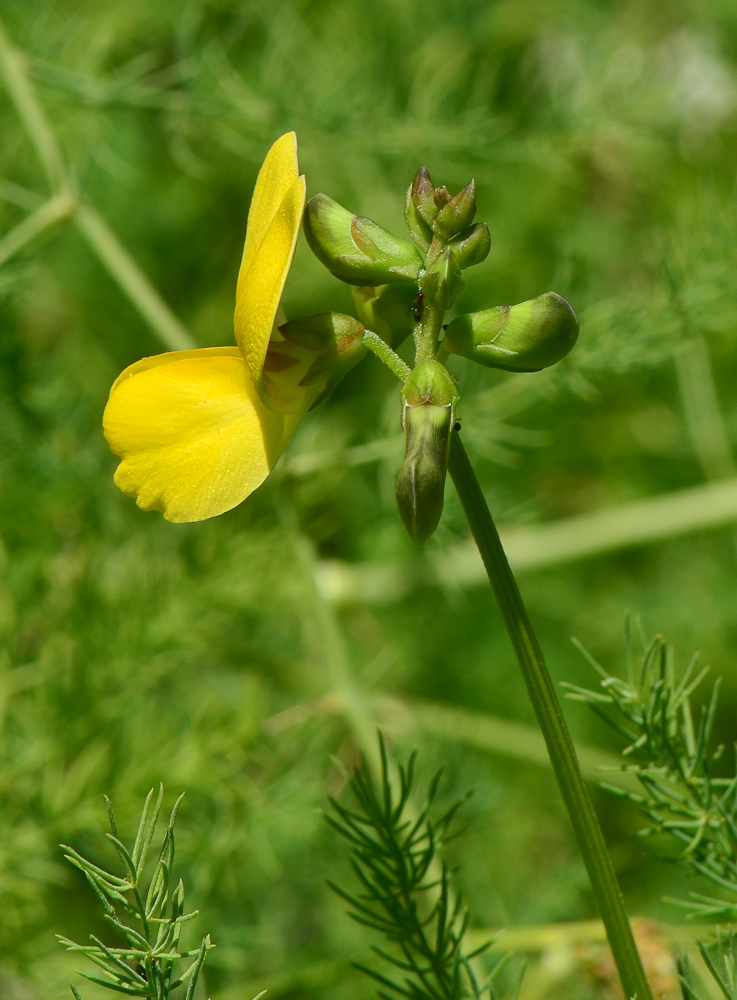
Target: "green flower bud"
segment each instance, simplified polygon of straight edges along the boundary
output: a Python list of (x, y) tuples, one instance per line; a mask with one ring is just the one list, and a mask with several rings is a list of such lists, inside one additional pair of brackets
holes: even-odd
[(454, 384), (445, 368), (438, 361), (430, 360), (419, 364), (410, 375), (402, 390), (403, 406), (403, 424), (405, 432), (405, 458), (397, 479), (396, 495), (399, 512), (410, 535), (421, 546), (434, 532), (442, 515), (450, 438), (458, 395)]
[(433, 227), (435, 232), (443, 239), (449, 239), (467, 229), (471, 224), (476, 211), (476, 195), (475, 180), (471, 180), (466, 187), (440, 207), (435, 218)]
[(352, 214), (324, 194), (317, 194), (307, 203), (304, 219), (304, 231), (310, 247), (321, 262), (338, 278), (350, 284), (367, 286), (415, 280), (423, 260), (413, 245), (396, 237), (369, 219)]
[(413, 311), (419, 287), (414, 282), (372, 287), (351, 286), (351, 292), (356, 312), (362, 323), (369, 329), (373, 331), (395, 349), (412, 333), (415, 321)]
[(313, 404), (312, 409), (324, 399), (355, 364), (362, 359), (367, 350), (362, 341), (364, 325), (349, 315), (329, 312), (301, 318), (287, 322), (278, 328), (288, 345), (299, 351), (299, 356), (311, 362), (297, 384), (302, 387), (321, 386), (322, 391)]
[(547, 292), (535, 298), (513, 306), (501, 306), (457, 318), (447, 327), (443, 343), (452, 353), (463, 356), (489, 367), (521, 372), (537, 371), (553, 365), (567, 355), (577, 340), (579, 328), (576, 315), (569, 303), (555, 292)]
[(478, 223), (463, 232), (450, 243), (450, 247), (454, 254), (459, 267), (463, 269), (479, 264), (488, 256), (491, 246), (491, 240), (487, 223)]
[(448, 246), (430, 261), (420, 281), (420, 287), (426, 300), (439, 310), (446, 311), (451, 307), (461, 293), (465, 285), (457, 259)]

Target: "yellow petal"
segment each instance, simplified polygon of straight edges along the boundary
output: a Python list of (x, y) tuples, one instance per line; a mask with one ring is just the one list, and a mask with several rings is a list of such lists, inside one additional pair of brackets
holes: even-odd
[[(246, 243), (237, 285), (234, 323), (236, 340), (247, 362), (254, 385), (259, 386), (265, 357), (282, 293), (294, 252), (305, 202), (306, 188), (304, 177), (296, 177), (296, 153), (291, 133), (277, 142), (267, 157), (258, 180), (249, 219)], [(275, 199), (290, 176), (295, 176), (277, 203)], [(291, 152), (287, 151), (284, 139), (290, 140)], [(276, 149), (280, 155), (272, 155)]]
[(110, 447), (122, 460), (115, 475), (115, 484), (145, 510), (160, 509), (168, 520), (176, 522), (197, 521), (220, 514), (239, 504), (264, 481), (278, 459), (298, 421), (290, 420), (288, 427), (283, 417), (265, 409), (255, 393), (246, 365), (237, 347), (176, 352), (142, 360), (126, 369), (113, 386), (102, 424)]
[(295, 132), (289, 132), (282, 136), (273, 144), (264, 161), (258, 175), (249, 210), (245, 242), (239, 277), (239, 285), (263, 239), (284, 197), (298, 176), (297, 143)]

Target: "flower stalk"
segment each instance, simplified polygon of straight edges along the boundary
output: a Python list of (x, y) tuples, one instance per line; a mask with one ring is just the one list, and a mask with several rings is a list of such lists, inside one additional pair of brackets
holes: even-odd
[(635, 942), (618, 883), (589, 792), (582, 775), (573, 743), (540, 647), (479, 483), (457, 432), (451, 435), (449, 470), (486, 569), (488, 577), (524, 678), (528, 691), (594, 892), (626, 997), (630, 1000), (652, 1000), (652, 995)]

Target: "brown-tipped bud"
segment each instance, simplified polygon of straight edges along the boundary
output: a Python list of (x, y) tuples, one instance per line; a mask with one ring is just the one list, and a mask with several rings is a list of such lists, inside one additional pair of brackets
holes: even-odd
[(471, 180), (466, 187), (440, 207), (434, 221), (434, 231), (444, 239), (450, 239), (469, 227), (473, 220), (476, 210), (476, 191), (475, 180)]
[(416, 283), (402, 283), (375, 287), (351, 286), (351, 292), (356, 312), (361, 322), (395, 349), (412, 333), (415, 321), (413, 311), (418, 290)]
[(420, 287), (426, 300), (435, 308), (444, 312), (448, 310), (458, 298), (465, 285), (457, 259), (448, 246), (430, 261), (420, 281)]
[(318, 259), (338, 278), (350, 284), (372, 286), (389, 283), (415, 280), (423, 260), (413, 245), (397, 238), (370, 219), (352, 214), (324, 194), (317, 194), (307, 203), (303, 224), (307, 241)]
[(396, 492), (397, 504), (404, 523), (414, 541), (421, 545), (433, 534), (442, 515), (450, 438), (454, 420), (457, 392), (448, 372), (439, 362), (432, 360), (421, 363), (413, 370), (402, 391), (403, 405), (403, 423), (405, 431), (405, 458), (398, 477)]
[(436, 189), (427, 168), (423, 166), (416, 174), (409, 189), (409, 197), (421, 219), (427, 226), (431, 227), (437, 213), (438, 207), (435, 200)]
[(464, 269), (481, 263), (489, 254), (491, 246), (491, 240), (487, 223), (478, 223), (463, 232), (450, 243), (450, 247), (460, 268)]
[(567, 355), (576, 342), (579, 330), (577, 317), (569, 303), (555, 292), (550, 292), (513, 306), (501, 306), (457, 318), (447, 327), (443, 343), (451, 352), (490, 367), (520, 372), (538, 371), (554, 364)]

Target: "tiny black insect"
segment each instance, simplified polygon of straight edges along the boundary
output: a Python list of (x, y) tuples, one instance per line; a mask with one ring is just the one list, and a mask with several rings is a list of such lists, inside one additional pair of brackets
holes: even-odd
[(453, 429), (456, 433), (461, 431), (461, 422), (457, 420), (454, 424)]
[(424, 296), (422, 290), (419, 290), (415, 299), (413, 306), (413, 315), (416, 322), (420, 322), (422, 317)]

